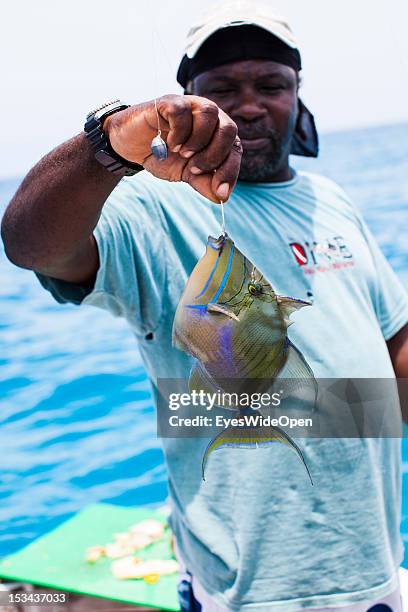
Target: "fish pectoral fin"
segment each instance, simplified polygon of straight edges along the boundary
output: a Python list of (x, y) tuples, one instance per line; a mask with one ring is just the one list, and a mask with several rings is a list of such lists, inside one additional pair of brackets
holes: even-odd
[(304, 402), (313, 410), (315, 410), (318, 392), (318, 386), (312, 370), (300, 350), (287, 338), (284, 350), (286, 354), (286, 359), (284, 365), (277, 376), (275, 384), (283, 384), (283, 392), (282, 396), (283, 400), (293, 397)]
[(216, 385), (209, 376), (200, 362), (197, 361), (193, 366), (190, 372), (189, 383), (189, 388), (190, 392), (195, 391), (202, 391), (208, 394), (215, 394), (218, 390)]
[(298, 446), (283, 430), (278, 427), (229, 427), (223, 431), (210, 441), (203, 456), (202, 467), (202, 479), (205, 480), (205, 468), (209, 457), (212, 452), (224, 447), (255, 449), (265, 447), (277, 442), (285, 444), (295, 452), (305, 467), (311, 483), (313, 486), (313, 481), (308, 467), (302, 452)]
[(298, 310), (306, 306), (311, 306), (313, 302), (306, 301), (291, 297), (287, 296), (277, 295), (276, 297), (279, 305), (285, 316), (285, 317), (289, 317), (293, 312)]
[(189, 352), (187, 339), (183, 334), (181, 329), (174, 327), (173, 326), (172, 337), (172, 345), (176, 348), (184, 352)]
[(236, 410), (236, 405), (230, 400), (228, 400), (228, 394), (220, 393), (220, 388), (218, 384), (207, 371), (205, 367), (198, 360), (192, 368), (190, 372), (189, 383), (189, 392), (195, 391), (199, 392), (202, 391), (206, 397), (211, 396), (215, 397), (218, 396), (218, 401), (213, 403), (215, 408), (223, 408), (229, 410)]
[(237, 321), (239, 321), (239, 317), (233, 312), (225, 306), (220, 304), (214, 303), (209, 303), (207, 307), (207, 311), (215, 313), (218, 313), (223, 314)]
[(287, 357), (285, 364), (279, 373), (279, 377), (284, 378), (299, 378), (314, 379), (314, 374), (300, 350), (287, 338), (283, 349), (286, 353)]

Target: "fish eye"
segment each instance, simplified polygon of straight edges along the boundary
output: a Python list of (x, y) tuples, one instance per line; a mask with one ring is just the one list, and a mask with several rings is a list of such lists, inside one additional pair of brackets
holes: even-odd
[(259, 283), (249, 283), (248, 288), (249, 293), (252, 295), (259, 295), (261, 292), (262, 294), (262, 285)]

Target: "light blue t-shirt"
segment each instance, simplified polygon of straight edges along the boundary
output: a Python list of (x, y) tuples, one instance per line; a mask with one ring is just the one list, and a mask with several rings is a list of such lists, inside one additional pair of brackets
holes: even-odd
[[(208, 439), (163, 439), (172, 508), (171, 525), (187, 567), (212, 597), (229, 610), (300, 610), (314, 607), (337, 606), (382, 596), (396, 588), (396, 571), (403, 557), (400, 536), (400, 440), (395, 438), (337, 439), (306, 439), (301, 442), (315, 483), (312, 488), (296, 455), (281, 444), (255, 450), (225, 448), (213, 454), (207, 466), (205, 483), (201, 478), (201, 461)], [(304, 354), (316, 377), (391, 378), (395, 377), (385, 341), (395, 335), (408, 320), (408, 297), (352, 203), (336, 184), (320, 176), (299, 172), (288, 182), (277, 184), (238, 184), (226, 207), (226, 229), (240, 250), (261, 270), (278, 293), (304, 299), (311, 290), (315, 304), (294, 314), (297, 323), (289, 328), (289, 337)], [(127, 319), (138, 340), (148, 374), (154, 386), (158, 378), (188, 378), (192, 358), (171, 346), (173, 316), (189, 274), (204, 252), (207, 236), (220, 234), (220, 207), (206, 200), (185, 184), (165, 182), (145, 173), (122, 180), (106, 202), (95, 233), (101, 259), (94, 290), (84, 298), (84, 291), (70, 284), (41, 278), (57, 299), (98, 306)], [(384, 405), (383, 410), (396, 411), (395, 404)]]

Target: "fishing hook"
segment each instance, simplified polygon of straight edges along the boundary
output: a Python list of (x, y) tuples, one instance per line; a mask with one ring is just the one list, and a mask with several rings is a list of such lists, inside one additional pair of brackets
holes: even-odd
[(157, 135), (153, 139), (151, 143), (151, 150), (154, 157), (159, 161), (165, 161), (168, 156), (168, 151), (167, 146), (164, 140), (162, 139), (161, 134), (160, 121), (160, 117), (157, 106), (157, 100), (155, 97), (154, 101), (154, 105), (156, 114), (157, 122)]

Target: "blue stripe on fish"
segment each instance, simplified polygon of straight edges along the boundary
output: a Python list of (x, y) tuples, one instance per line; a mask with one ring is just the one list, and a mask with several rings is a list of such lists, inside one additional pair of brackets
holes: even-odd
[(224, 275), (218, 290), (213, 298), (210, 302), (210, 303), (214, 303), (222, 292), (227, 282), (230, 272), (231, 272), (232, 262), (235, 246), (233, 242), (232, 244), (229, 259), (226, 271)]
[[(227, 282), (231, 270), (234, 251), (234, 245), (233, 243), (230, 253), (226, 271), (225, 272), (220, 285), (214, 297), (209, 303), (214, 303), (217, 299), (223, 290)], [(198, 297), (204, 293), (218, 264), (219, 258), (215, 265), (205, 286), (202, 291), (197, 297)], [(201, 310), (206, 310), (208, 305), (209, 304), (204, 304), (200, 305), (186, 305), (187, 308), (191, 308)]]
[(218, 257), (212, 271), (205, 284), (204, 287), (200, 293), (196, 296), (195, 295), (195, 299), (199, 298), (207, 289), (216, 270), (219, 262), (220, 260), (220, 258)]

